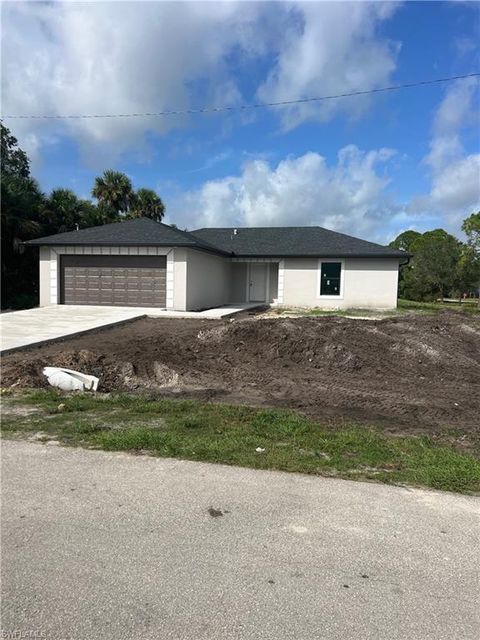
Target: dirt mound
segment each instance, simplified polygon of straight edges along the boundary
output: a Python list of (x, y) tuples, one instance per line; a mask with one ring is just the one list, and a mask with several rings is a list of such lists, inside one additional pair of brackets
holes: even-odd
[(331, 317), (305, 318), (240, 319), (232, 321), (208, 321), (146, 318), (120, 327), (102, 330), (58, 343), (6, 355), (3, 360), (3, 386), (47, 386), (41, 369), (45, 366), (62, 366), (87, 372), (100, 377), (100, 389), (105, 391), (147, 388), (190, 395), (205, 392), (207, 397), (221, 396), (223, 400), (297, 408), (317, 418), (351, 418), (402, 426), (409, 430), (455, 427), (475, 429), (479, 426), (480, 404), (480, 322), (475, 319), (459, 319), (458, 315), (445, 313), (437, 316), (409, 316), (379, 320), (358, 320)]

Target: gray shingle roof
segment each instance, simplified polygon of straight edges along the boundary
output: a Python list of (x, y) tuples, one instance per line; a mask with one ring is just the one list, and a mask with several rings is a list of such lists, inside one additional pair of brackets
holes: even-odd
[(138, 218), (117, 223), (113, 223), (69, 232), (61, 233), (28, 241), (24, 244), (34, 245), (55, 246), (61, 245), (68, 246), (78, 245), (103, 246), (180, 246), (204, 249), (218, 253), (224, 252), (212, 246), (208, 242), (196, 237), (189, 233), (152, 220), (147, 218)]
[(28, 245), (65, 246), (83, 245), (98, 246), (177, 246), (196, 248), (221, 254), (242, 257), (356, 257), (393, 257), (402, 258), (408, 256), (405, 252), (366, 241), (319, 227), (280, 227), (240, 228), (235, 231), (233, 228), (204, 228), (189, 232), (182, 231), (147, 218), (140, 218), (40, 238), (28, 241)]
[(236, 235), (233, 228), (203, 228), (190, 232), (195, 236), (227, 252), (237, 256), (294, 257), (308, 256), (315, 257), (394, 257), (402, 258), (408, 256), (405, 252), (319, 227), (263, 227), (261, 228), (238, 228)]

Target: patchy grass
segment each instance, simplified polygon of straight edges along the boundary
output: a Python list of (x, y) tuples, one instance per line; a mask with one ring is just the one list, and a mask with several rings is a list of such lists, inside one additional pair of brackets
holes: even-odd
[(303, 308), (272, 308), (269, 313), (278, 316), (329, 316), (352, 317), (374, 318), (395, 317), (407, 314), (416, 314), (420, 315), (429, 314), (433, 314), (444, 311), (451, 311), (467, 315), (480, 315), (480, 308), (475, 300), (469, 300), (461, 303), (457, 302), (421, 302), (399, 299), (397, 309), (386, 310), (364, 309), (360, 308), (340, 309), (327, 309), (315, 308), (311, 309)]
[(311, 308), (296, 308), (283, 307), (270, 309), (268, 313), (275, 316), (322, 316), (361, 317), (382, 317), (395, 314), (394, 310), (390, 311), (386, 311), (367, 309), (354, 308), (350, 309), (333, 309)]
[(480, 314), (480, 308), (477, 300), (471, 299), (460, 302), (422, 302), (400, 299), (399, 298), (397, 311), (428, 313), (434, 313), (447, 310), (464, 314)]
[[(403, 483), (450, 491), (480, 493), (480, 462), (473, 456), (456, 451), (447, 441), (443, 442), (426, 437), (393, 437), (367, 426), (348, 424), (336, 428), (326, 427), (290, 411), (202, 403), (197, 401), (166, 400), (146, 395), (64, 395), (53, 390), (38, 390), (4, 396), (2, 427), (4, 437), (32, 437), (39, 440), (56, 439), (66, 445), (90, 447), (113, 451), (127, 451), (237, 465), (261, 469), (273, 469), (342, 477), (352, 479), (372, 479), (388, 483)], [(24, 408), (35, 408), (34, 413)], [(257, 452), (258, 447), (266, 451)]]

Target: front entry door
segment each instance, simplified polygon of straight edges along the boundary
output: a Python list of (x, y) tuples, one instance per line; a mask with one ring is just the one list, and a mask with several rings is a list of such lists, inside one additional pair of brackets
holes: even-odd
[(260, 263), (251, 263), (249, 266), (249, 302), (266, 302), (267, 286), (267, 273), (268, 265)]

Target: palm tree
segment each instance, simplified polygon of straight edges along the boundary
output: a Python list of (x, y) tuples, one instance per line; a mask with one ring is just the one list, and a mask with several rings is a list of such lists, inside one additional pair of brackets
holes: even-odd
[(92, 196), (98, 200), (99, 204), (107, 206), (117, 213), (127, 213), (132, 200), (133, 193), (132, 184), (128, 176), (123, 173), (110, 170), (106, 170), (103, 175), (96, 178), (94, 186), (92, 190)]
[(158, 222), (160, 222), (164, 215), (165, 211), (165, 207), (161, 199), (154, 190), (144, 188), (140, 188), (134, 195), (128, 217), (133, 218), (145, 217), (150, 218)]
[(73, 230), (80, 221), (83, 211), (83, 202), (78, 198), (74, 192), (69, 189), (58, 188), (52, 191), (46, 202), (41, 215), (42, 220), (50, 227), (52, 233), (68, 231)]

